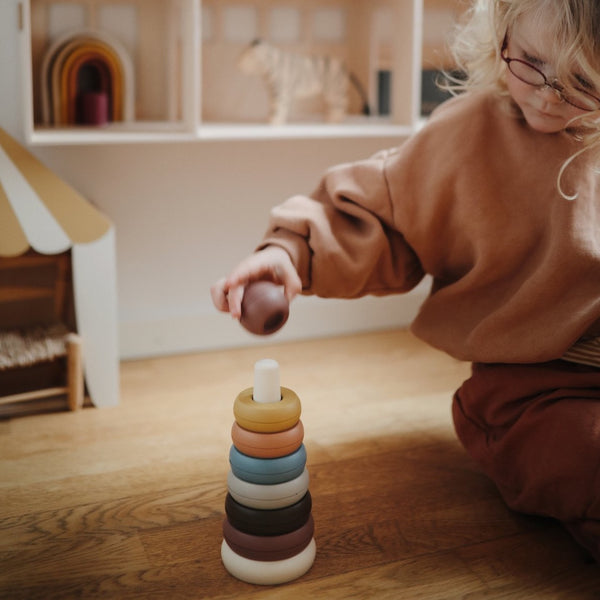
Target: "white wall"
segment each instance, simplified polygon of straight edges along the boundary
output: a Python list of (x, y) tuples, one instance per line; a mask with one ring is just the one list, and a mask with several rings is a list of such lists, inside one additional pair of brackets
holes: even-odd
[[(251, 336), (232, 320), (213, 309), (209, 295), (209, 284), (224, 274), (258, 242), (264, 230), (269, 208), (293, 193), (311, 192), (326, 166), (364, 157), (395, 141), (388, 139), (226, 141), (47, 147), (29, 148), (46, 164), (89, 199), (115, 223), (117, 236), (120, 346), (122, 358), (196, 350), (406, 325), (411, 319), (425, 291), (423, 286), (408, 296), (341, 301), (300, 298), (295, 302), (286, 328), (267, 340)], [(0, 1), (0, 126), (23, 142), (20, 59), (17, 32), (17, 0)]]

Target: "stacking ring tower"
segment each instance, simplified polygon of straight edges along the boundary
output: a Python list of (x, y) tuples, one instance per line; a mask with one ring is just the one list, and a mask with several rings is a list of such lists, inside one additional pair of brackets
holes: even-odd
[(305, 450), (300, 400), (292, 390), (279, 385), (279, 365), (272, 359), (263, 359), (254, 365), (254, 387), (241, 391), (234, 403), (234, 421), (231, 432), (232, 442), (229, 458), (231, 468), (227, 480), (228, 492), (225, 503), (226, 517), (223, 524), (222, 561), (228, 572), (235, 577), (249, 583), (263, 585), (277, 585), (298, 578), (309, 570), (315, 559), (314, 525)]

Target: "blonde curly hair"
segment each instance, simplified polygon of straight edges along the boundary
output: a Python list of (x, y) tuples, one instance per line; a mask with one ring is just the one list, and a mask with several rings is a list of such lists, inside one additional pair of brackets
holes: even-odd
[[(506, 70), (501, 54), (504, 40), (520, 17), (526, 14), (538, 20), (542, 29), (552, 32), (553, 43), (552, 54), (556, 78), (562, 82), (572, 82), (573, 65), (578, 66), (595, 89), (600, 91), (600, 0), (474, 0), (457, 27), (450, 47), (459, 77), (447, 73), (445, 88), (454, 93), (478, 89), (492, 89), (507, 99), (507, 105), (512, 105), (505, 80)], [(568, 131), (583, 144), (580, 150), (565, 162), (558, 176), (558, 188), (565, 198), (573, 199), (577, 196), (566, 196), (560, 185), (563, 172), (576, 157), (587, 151), (593, 152), (595, 163), (600, 166), (600, 109), (583, 113), (571, 121)]]

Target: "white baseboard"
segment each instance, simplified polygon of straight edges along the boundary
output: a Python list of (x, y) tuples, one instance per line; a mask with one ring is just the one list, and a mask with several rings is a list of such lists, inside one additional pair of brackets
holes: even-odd
[(284, 327), (274, 335), (262, 337), (249, 334), (236, 321), (208, 306), (198, 313), (163, 317), (120, 320), (120, 358), (128, 359), (265, 344), (270, 343), (340, 335), (384, 329), (408, 327), (426, 296), (427, 290), (422, 284), (409, 294), (380, 297), (367, 297), (355, 300), (326, 300), (314, 297), (300, 297), (294, 300), (288, 321)]

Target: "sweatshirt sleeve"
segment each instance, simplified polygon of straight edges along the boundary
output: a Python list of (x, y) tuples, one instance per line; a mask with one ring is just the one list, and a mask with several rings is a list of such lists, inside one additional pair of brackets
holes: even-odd
[(423, 271), (415, 253), (394, 225), (394, 214), (384, 167), (389, 152), (383, 151), (367, 160), (338, 166), (327, 171), (314, 193), (309, 196), (295, 196), (271, 210), (268, 229), (259, 249), (276, 244), (288, 252), (301, 278), (304, 293), (326, 297), (353, 298), (369, 294), (380, 295), (409, 291), (423, 278)]

